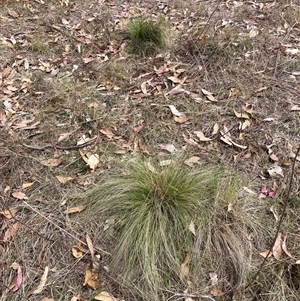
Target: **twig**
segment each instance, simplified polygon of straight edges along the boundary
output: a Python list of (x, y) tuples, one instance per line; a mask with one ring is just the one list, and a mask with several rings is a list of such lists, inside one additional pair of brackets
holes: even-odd
[(258, 276), (262, 270), (268, 258), (271, 253), (274, 246), (281, 227), (283, 222), (284, 217), (290, 197), (292, 185), (295, 169), (296, 160), (298, 155), (300, 151), (300, 146), (299, 146), (296, 153), (294, 158), (293, 161), (290, 179), (286, 197), (284, 202), (282, 214), (281, 214), (273, 240), (270, 248), (269, 249), (267, 254), (261, 264), (258, 270), (252, 278), (245, 287), (246, 290), (254, 281)]
[(175, 297), (186, 298), (199, 298), (208, 299), (214, 301), (216, 300), (209, 295), (192, 294), (184, 293), (180, 293), (176, 292), (166, 289), (162, 289), (162, 290), (170, 293), (174, 295), (172, 296), (168, 299), (168, 300)]
[[(88, 247), (87, 243), (79, 239), (72, 234), (67, 231), (49, 219), (44, 215), (30, 205), (25, 201), (23, 199), (23, 203), (33, 211), (42, 217), (53, 225), (57, 228), (65, 233), (69, 236), (76, 240), (82, 244)], [(96, 250), (101, 252), (105, 254), (110, 254), (110, 253), (99, 248), (95, 248)]]

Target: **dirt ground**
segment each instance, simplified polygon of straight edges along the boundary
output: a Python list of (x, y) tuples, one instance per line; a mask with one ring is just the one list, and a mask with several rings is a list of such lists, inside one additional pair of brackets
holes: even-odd
[[(87, 205), (71, 198), (92, 186), (100, 177), (112, 171), (118, 163), (140, 156), (161, 162), (183, 156), (192, 167), (213, 164), (242, 173), (252, 182), (253, 197), (265, 202), (269, 218), (275, 229), (282, 209), (292, 171), (292, 165), (300, 140), (300, 4), (297, 0), (251, 1), (140, 1), (52, 0), (18, 1), (0, 0), (0, 223), (1, 227), (0, 238), (0, 300), (91, 300), (101, 290), (109, 291), (117, 299), (133, 300), (140, 298), (132, 292), (123, 289), (100, 258), (100, 287), (84, 281), (91, 259), (91, 243), (97, 256), (104, 258), (109, 249), (100, 236), (96, 221), (82, 217)], [(152, 57), (139, 57), (127, 52), (126, 23), (133, 17), (156, 19), (163, 18), (170, 24), (167, 28), (168, 48)], [(299, 157), (296, 161), (291, 197), (294, 201), (288, 205), (282, 231), (289, 248), (281, 260), (291, 272), (291, 281), (299, 283), (299, 270), (296, 263), (300, 259), (299, 246), (299, 207), (298, 203), (299, 171)], [(247, 300), (281, 300), (260, 286), (253, 295), (247, 295)], [(286, 300), (297, 300), (297, 289), (293, 289), (294, 295)]]

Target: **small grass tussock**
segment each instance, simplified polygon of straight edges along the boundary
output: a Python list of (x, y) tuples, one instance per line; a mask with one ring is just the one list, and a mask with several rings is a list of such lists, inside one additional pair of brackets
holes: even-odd
[[(112, 254), (112, 264), (119, 269), (127, 283), (133, 283), (143, 292), (150, 295), (157, 295), (160, 288), (164, 288), (170, 279), (181, 282), (180, 266), (186, 255), (194, 246), (194, 235), (189, 229), (190, 223), (203, 224), (208, 217), (207, 204), (212, 196), (216, 194), (216, 185), (218, 173), (205, 170), (192, 170), (176, 164), (166, 167), (154, 167), (150, 164), (140, 162), (130, 164), (128, 171), (122, 175), (114, 176), (110, 179), (100, 183), (87, 194), (93, 205), (93, 212), (100, 218), (104, 213), (105, 218), (115, 219), (116, 238), (116, 245)], [(139, 283), (135, 283), (135, 279), (139, 279)]]
[[(233, 206), (238, 207), (238, 183), (235, 177), (216, 169), (191, 169), (179, 163), (173, 163), (167, 167), (153, 166), (146, 162), (135, 162), (125, 168), (126, 172), (109, 178), (98, 184), (87, 193), (95, 220), (116, 220), (112, 230), (106, 232), (109, 242), (114, 236), (115, 244), (112, 251), (111, 264), (123, 277), (125, 285), (134, 285), (144, 296), (158, 296), (161, 289), (173, 285), (184, 285), (187, 279), (181, 274), (181, 264), (190, 252), (196, 260), (192, 263), (198, 273), (205, 265), (203, 273), (207, 272), (206, 265), (215, 264), (220, 267), (221, 271), (216, 267), (220, 275), (226, 277), (226, 283), (232, 287), (244, 283), (250, 268), (249, 260), (252, 249), (249, 237), (250, 222), (242, 209), (236, 215), (232, 212), (228, 213), (228, 204), (232, 202)], [(196, 234), (191, 232), (190, 227), (191, 223), (195, 224)], [(221, 255), (225, 263), (219, 264), (214, 261), (219, 261)], [(203, 280), (208, 276), (205, 273)], [(256, 229), (255, 222), (252, 227)]]
[(157, 21), (148, 20), (144, 20), (140, 18), (132, 19), (127, 23), (126, 30), (127, 35), (130, 41), (129, 46), (130, 52), (139, 55), (143, 56), (147, 56), (152, 55), (156, 53), (160, 50), (164, 50), (167, 46), (168, 42), (167, 33), (167, 26), (165, 22), (161, 20)]

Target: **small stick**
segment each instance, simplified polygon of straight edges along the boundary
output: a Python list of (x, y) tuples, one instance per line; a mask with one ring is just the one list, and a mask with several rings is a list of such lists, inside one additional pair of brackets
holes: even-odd
[(168, 300), (174, 297), (186, 298), (190, 297), (188, 298), (199, 298), (208, 299), (214, 301), (216, 300), (209, 295), (192, 294), (184, 293), (180, 293), (176, 292), (166, 289), (162, 289), (162, 290), (173, 294), (173, 296), (168, 299)]

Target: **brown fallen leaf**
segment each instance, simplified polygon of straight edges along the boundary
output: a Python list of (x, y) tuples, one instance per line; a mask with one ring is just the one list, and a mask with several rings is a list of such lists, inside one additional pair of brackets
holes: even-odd
[(91, 256), (94, 261), (94, 256), (95, 254), (93, 244), (91, 239), (89, 235), (87, 233), (86, 236), (86, 240)]
[(28, 200), (28, 198), (25, 193), (24, 193), (20, 191), (15, 191), (17, 192), (13, 192), (12, 195), (14, 198), (22, 200)]
[(15, 269), (17, 269), (17, 275), (14, 288), (12, 290), (13, 292), (17, 291), (20, 287), (22, 283), (23, 279), (22, 270), (20, 265), (16, 263), (15, 263), (11, 266)]
[(181, 274), (185, 277), (187, 277), (189, 274), (190, 269), (189, 268), (189, 263), (191, 258), (191, 254), (192, 253), (188, 252), (184, 260), (181, 265)]
[(272, 255), (272, 252), (269, 252), (269, 250), (266, 250), (261, 252), (258, 254), (265, 258), (268, 256), (269, 257), (273, 256)]
[(114, 297), (114, 296), (109, 293), (105, 291), (102, 291), (102, 292), (95, 296), (94, 299), (100, 301), (117, 301), (120, 300)]
[(107, 138), (112, 139), (115, 135), (110, 129), (106, 128), (104, 129), (100, 129), (99, 132), (105, 135)]
[(195, 163), (196, 164), (199, 164), (200, 157), (196, 156), (193, 156), (184, 161), (185, 164), (191, 167), (193, 167)]
[(272, 252), (275, 259), (279, 260), (282, 254), (282, 240), (281, 236), (282, 236), (280, 232), (277, 236), (276, 240), (272, 249)]
[(87, 206), (88, 205), (79, 205), (79, 206), (68, 208), (64, 213), (68, 214), (80, 212), (84, 210)]
[(72, 255), (76, 258), (81, 258), (85, 252), (83, 252), (80, 248), (79, 250), (78, 246), (73, 246), (71, 250), (72, 251)]
[(205, 142), (211, 141), (213, 139), (209, 138), (205, 137), (205, 136), (202, 131), (194, 131), (194, 135), (195, 133), (196, 135), (199, 139), (200, 141)]
[(282, 243), (282, 249), (285, 253), (286, 255), (293, 259), (295, 259), (295, 257), (291, 255), (292, 254), (288, 251), (286, 242), (287, 238), (287, 235), (285, 235), (285, 236)]
[(22, 184), (22, 189), (26, 189), (32, 186), (35, 182), (26, 182)]
[(12, 208), (12, 209), (1, 211), (0, 210), (0, 214), (4, 216), (5, 218), (9, 219), (13, 218), (18, 210), (17, 208)]
[(83, 285), (84, 286), (88, 285), (89, 286), (95, 290), (100, 288), (100, 284), (99, 273), (90, 269), (88, 265), (86, 265), (85, 272), (85, 279)]
[[(46, 297), (44, 297), (39, 301), (56, 301), (54, 299)], [(71, 299), (71, 301), (72, 301), (72, 300)]]
[(16, 223), (9, 225), (7, 230), (5, 232), (1, 240), (5, 242), (9, 240), (9, 239), (15, 235), (18, 230), (20, 226), (20, 224), (21, 223), (17, 222)]
[(49, 159), (45, 160), (42, 160), (40, 163), (45, 166), (48, 167), (55, 167), (59, 166), (62, 162), (62, 160), (60, 159)]
[(174, 117), (174, 121), (181, 124), (187, 122), (189, 119), (189, 117), (183, 115), (179, 117), (175, 116)]
[(213, 127), (213, 131), (211, 135), (212, 135), (212, 136), (217, 134), (219, 131), (219, 126), (216, 122)]
[(249, 119), (250, 118), (248, 114), (247, 113), (239, 112), (234, 109), (233, 110), (234, 112), (236, 117), (238, 118)]
[(49, 268), (50, 267), (46, 266), (42, 277), (41, 278), (40, 282), (38, 286), (33, 292), (33, 294), (40, 294), (43, 290), (46, 283), (49, 270)]
[(60, 176), (56, 176), (57, 179), (60, 183), (65, 184), (70, 181), (74, 180), (74, 178), (72, 177), (66, 177)]
[(213, 95), (213, 93), (208, 91), (204, 89), (201, 89), (202, 93), (207, 97), (207, 99), (213, 102), (217, 102), (218, 101)]
[(183, 115), (185, 114), (179, 112), (174, 105), (169, 105), (170, 111), (171, 109), (172, 114), (178, 117), (182, 116)]

